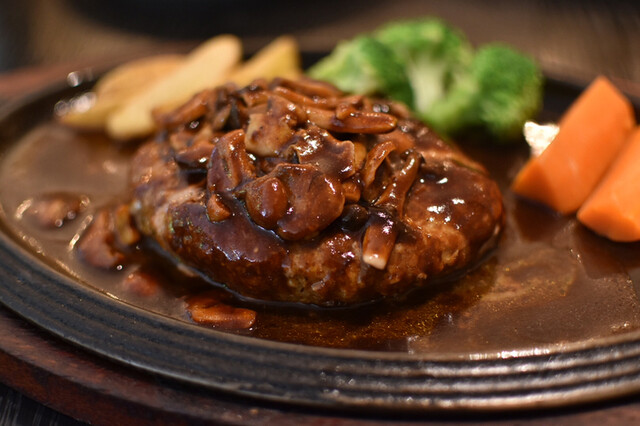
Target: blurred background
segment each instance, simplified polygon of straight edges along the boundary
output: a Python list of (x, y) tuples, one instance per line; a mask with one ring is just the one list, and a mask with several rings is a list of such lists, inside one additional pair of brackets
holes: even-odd
[(534, 56), (547, 71), (588, 79), (598, 73), (638, 82), (640, 78), (640, 2), (629, 0), (598, 1), (594, 0), (579, 1), (529, 0), (514, 1), (500, 0), (489, 2), (478, 0), (427, 1), (421, 0), (363, 0), (307, 2), (281, 0), (25, 0), (0, 0), (0, 75), (28, 67), (77, 66), (108, 60), (152, 53), (158, 49), (169, 49), (190, 46), (219, 33), (230, 32), (242, 36), (247, 51), (253, 51), (279, 34), (288, 33), (296, 36), (303, 50), (317, 52), (328, 51), (339, 40), (373, 28), (389, 20), (429, 14), (443, 17), (466, 32), (471, 41), (476, 44), (498, 40), (508, 42)]
[[(109, 64), (161, 51), (186, 50), (219, 33), (233, 33), (242, 37), (247, 52), (253, 52), (277, 36), (286, 33), (294, 35), (304, 52), (327, 53), (338, 41), (372, 29), (390, 20), (429, 15), (442, 17), (464, 31), (471, 42), (477, 45), (493, 41), (507, 42), (534, 57), (548, 74), (585, 83), (598, 74), (604, 74), (616, 81), (627, 91), (640, 95), (640, 2), (636, 0), (498, 0), (494, 1), (472, 0), (429, 1), (425, 0), (327, 0), (321, 1), (251, 0), (0, 0), (0, 101), (19, 96), (76, 69), (94, 65)], [(77, 424), (23, 397), (18, 393), (0, 384), (0, 420), (14, 418), (13, 424)]]

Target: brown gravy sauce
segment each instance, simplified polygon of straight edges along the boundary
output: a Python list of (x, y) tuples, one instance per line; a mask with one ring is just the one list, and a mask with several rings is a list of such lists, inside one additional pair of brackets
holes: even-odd
[[(561, 217), (539, 206), (516, 198), (508, 189), (509, 183), (526, 158), (524, 149), (483, 149), (471, 144), (463, 146), (472, 157), (486, 165), (503, 190), (507, 212), (507, 225), (498, 247), (477, 267), (455, 280), (412, 293), (403, 300), (381, 302), (348, 309), (318, 309), (295, 306), (271, 305), (239, 300), (233, 302), (233, 306), (246, 306), (258, 313), (253, 328), (238, 333), (271, 340), (329, 347), (426, 353), (441, 352), (471, 353), (515, 350), (598, 338), (640, 329), (640, 306), (637, 289), (640, 279), (640, 244), (616, 244), (592, 234), (571, 217)], [(79, 133), (54, 123), (46, 123), (34, 129), (7, 151), (0, 167), (0, 202), (6, 226), (42, 260), (85, 284), (127, 303), (183, 321), (191, 322), (186, 306), (187, 297), (209, 291), (213, 286), (199, 277), (187, 277), (161, 256), (141, 247), (133, 256), (133, 260), (114, 271), (107, 271), (86, 265), (78, 257), (72, 246), (99, 208), (122, 199), (127, 192), (128, 162), (133, 149), (116, 146), (100, 134)], [(45, 228), (23, 213), (33, 201), (52, 193), (75, 194), (88, 200), (85, 208), (59, 228)], [(161, 285), (150, 287), (128, 278), (133, 270), (142, 271)]]

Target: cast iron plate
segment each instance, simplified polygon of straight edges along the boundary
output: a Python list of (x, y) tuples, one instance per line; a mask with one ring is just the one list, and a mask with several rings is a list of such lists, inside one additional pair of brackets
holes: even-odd
[[(281, 343), (230, 334), (190, 324), (147, 311), (114, 299), (57, 271), (36, 254), (27, 250), (3, 228), (0, 234), (0, 301), (19, 315), (65, 340), (108, 358), (145, 371), (200, 387), (261, 399), (323, 408), (418, 411), (441, 410), (487, 410), (546, 407), (611, 398), (640, 390), (640, 332), (631, 332), (604, 339), (531, 348), (527, 350), (471, 354), (417, 354), (331, 349)], [(5, 107), (0, 114), (0, 145), (6, 147), (40, 122), (50, 119), (55, 102), (84, 88), (59, 85)], [(546, 91), (545, 108), (561, 112), (579, 92), (582, 86), (549, 78)]]

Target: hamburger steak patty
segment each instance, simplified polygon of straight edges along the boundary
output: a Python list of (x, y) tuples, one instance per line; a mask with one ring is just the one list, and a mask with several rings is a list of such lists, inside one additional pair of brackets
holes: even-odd
[(435, 135), (429, 128), (410, 117), (403, 105), (344, 94), (326, 83), (304, 79), (297, 81), (278, 79), (270, 82), (257, 81), (244, 88), (228, 85), (202, 92), (177, 110), (155, 117), (160, 130), (154, 139), (141, 146), (133, 159), (132, 173), (133, 201), (131, 207), (138, 228), (182, 264), (248, 298), (332, 306), (353, 304), (398, 295), (471, 266), (495, 243), (504, 223), (502, 198), (497, 186), (487, 175), (483, 167)]

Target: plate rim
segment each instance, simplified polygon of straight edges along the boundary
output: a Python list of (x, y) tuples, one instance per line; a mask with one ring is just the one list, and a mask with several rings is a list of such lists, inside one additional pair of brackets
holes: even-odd
[[(293, 404), (325, 407), (388, 410), (501, 410), (505, 408), (526, 408), (549, 407), (619, 396), (640, 390), (640, 330), (587, 341), (543, 345), (536, 348), (478, 353), (439, 353), (435, 354), (373, 351), (319, 347), (266, 340), (223, 332), (174, 319), (112, 298), (97, 289), (81, 283), (57, 270), (33, 253), (8, 232), (4, 223), (0, 228), (0, 253), (4, 259), (0, 265), (0, 303), (39, 327), (65, 340), (97, 354), (144, 371), (203, 387), (255, 398)], [(79, 304), (88, 301), (101, 302), (118, 318), (115, 323), (103, 324), (119, 337), (127, 327), (127, 319), (135, 319), (136, 326), (153, 324), (172, 329), (171, 325), (181, 324), (175, 335), (163, 337), (173, 343), (182, 330), (202, 352), (200, 356), (208, 353), (197, 341), (204, 339), (226, 344), (237, 356), (244, 348), (259, 349), (262, 353), (240, 357), (242, 363), (252, 361), (260, 365), (265, 383), (257, 383), (230, 371), (239, 364), (233, 360), (225, 360), (228, 354), (216, 353), (220, 365), (210, 370), (207, 378), (198, 377), (198, 371), (167, 368), (166, 358), (160, 363), (149, 363), (149, 349), (133, 346), (133, 351), (107, 341), (96, 347), (96, 336), (74, 333), (72, 321), (61, 319), (55, 308), (74, 309), (74, 315), (86, 315)], [(58, 96), (65, 91), (80, 91), (82, 86), (71, 87), (64, 82), (55, 82), (42, 89), (0, 106), (0, 127), (14, 114), (47, 98)], [(36, 314), (32, 304), (36, 290), (65, 290), (57, 298), (50, 294), (38, 302), (49, 309)], [(573, 90), (582, 86), (574, 82), (564, 82), (554, 77), (548, 84), (561, 84), (565, 89)], [(452, 380), (467, 382), (467, 390), (452, 392)], [(33, 296), (25, 298), (10, 285), (17, 282)], [(145, 337), (157, 345), (163, 336), (150, 334)], [(321, 381), (320, 386), (304, 389), (313, 378)], [(273, 356), (287, 368), (277, 368), (267, 355)], [(524, 383), (527, 378), (535, 378), (540, 386)], [(401, 389), (397, 387), (399, 380), (412, 384)], [(61, 297), (78, 298), (65, 305)], [(563, 391), (563, 399), (557, 398), (557, 391)], [(297, 357), (306, 358), (302, 365)], [(40, 280), (36, 286), (33, 278)]]

